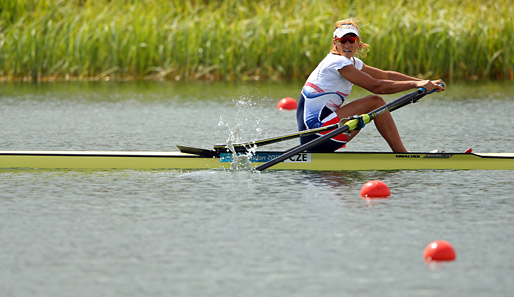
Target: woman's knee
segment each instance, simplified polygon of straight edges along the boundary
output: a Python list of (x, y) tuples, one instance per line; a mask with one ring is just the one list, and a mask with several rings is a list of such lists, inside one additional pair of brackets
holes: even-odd
[(370, 102), (370, 106), (371, 105), (376, 108), (382, 106), (386, 104), (385, 100), (380, 96), (378, 95), (369, 95), (364, 98)]
[(368, 95), (344, 105), (336, 111), (337, 114), (340, 119), (359, 114), (367, 113), (375, 109), (384, 105), (386, 101), (381, 97), (377, 95)]

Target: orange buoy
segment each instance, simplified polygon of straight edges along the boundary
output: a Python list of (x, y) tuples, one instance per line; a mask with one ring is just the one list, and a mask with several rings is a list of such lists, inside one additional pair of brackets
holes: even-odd
[(384, 182), (377, 180), (371, 180), (373, 181), (369, 181), (362, 186), (360, 193), (362, 198), (386, 198), (390, 196), (390, 191), (388, 187)]
[(456, 256), (454, 249), (450, 243), (446, 241), (442, 240), (433, 241), (427, 245), (424, 251), (423, 258), (424, 256), (425, 261), (429, 262), (434, 261), (451, 261), (455, 260)]
[(297, 104), (298, 105), (296, 100), (290, 97), (286, 97), (284, 98), (283, 98), (278, 102), (277, 107), (278, 110), (294, 110), (297, 108)]

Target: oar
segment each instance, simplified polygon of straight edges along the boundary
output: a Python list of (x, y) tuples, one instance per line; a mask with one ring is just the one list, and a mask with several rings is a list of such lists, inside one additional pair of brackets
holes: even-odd
[(347, 121), (345, 124), (334, 130), (318, 138), (290, 150), (278, 157), (255, 168), (255, 170), (262, 171), (299, 153), (307, 150), (327, 141), (334, 136), (357, 129), (359, 125), (359, 121), (363, 121), (364, 125), (370, 122), (382, 113), (395, 110), (409, 104), (417, 101), (427, 94), (426, 90), (423, 88), (419, 88), (418, 90), (407, 94), (366, 114), (362, 114), (359, 118), (355, 118)]
[[(284, 141), (300, 137), (331, 130), (338, 128), (340, 124), (334, 124), (330, 125), (313, 129), (305, 130), (290, 134), (275, 137), (261, 140), (257, 140), (243, 143), (231, 144), (231, 145), (235, 150), (237, 152), (247, 152), (249, 147), (258, 147), (270, 144)], [(213, 147), (215, 151), (222, 152), (230, 152), (229, 148), (229, 144), (218, 144)]]

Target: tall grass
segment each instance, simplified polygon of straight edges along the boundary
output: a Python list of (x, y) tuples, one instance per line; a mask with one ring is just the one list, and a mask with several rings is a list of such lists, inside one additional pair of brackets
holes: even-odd
[(446, 79), (514, 79), (514, 7), (511, 0), (445, 0), (424, 1), (420, 0), (334, 1), (324, 0), (313, 1), (239, 0), (214, 1), (148, 0), (0, 0), (0, 76), (12, 80), (77, 79), (120, 79), (223, 80), (282, 79), (303, 80), (329, 51), (334, 21), (349, 17), (360, 18), (362, 40), (372, 45), (364, 63), (381, 68), (395, 70), (422, 77), (442, 77)]

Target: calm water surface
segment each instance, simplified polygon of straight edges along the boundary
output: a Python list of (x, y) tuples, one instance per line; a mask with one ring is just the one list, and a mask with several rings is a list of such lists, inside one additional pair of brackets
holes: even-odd
[[(267, 171), (262, 173), (217, 170), (189, 171), (172, 170), (141, 171), (0, 170), (0, 291), (3, 296), (440, 296), (512, 296), (514, 271), (514, 218), (513, 171), (447, 171), (343, 172)], [(295, 131), (294, 112), (276, 111), (276, 101), (285, 96), (297, 97), (299, 86), (292, 84), (198, 84), (178, 85), (166, 83), (60, 83), (37, 85), (0, 85), (0, 150), (115, 150), (176, 151), (176, 144), (204, 147), (229, 140), (251, 140)], [(394, 116), (407, 148), (413, 151), (433, 150), (463, 151), (471, 147), (478, 152), (514, 152), (514, 146), (514, 88), (508, 83), (491, 83), (483, 85), (458, 85), (444, 93), (427, 96), (417, 104), (395, 111)], [(436, 238), (452, 242), (457, 254), (457, 261), (437, 265), (427, 264), (422, 260), (423, 248)], [(349, 146), (348, 150), (389, 150), (370, 124)], [(373, 201), (360, 199), (359, 192), (363, 183), (378, 178), (388, 184), (392, 192), (391, 198)], [(273, 145), (271, 149), (285, 149), (297, 144), (295, 140)], [(365, 93), (356, 89), (354, 97)]]

